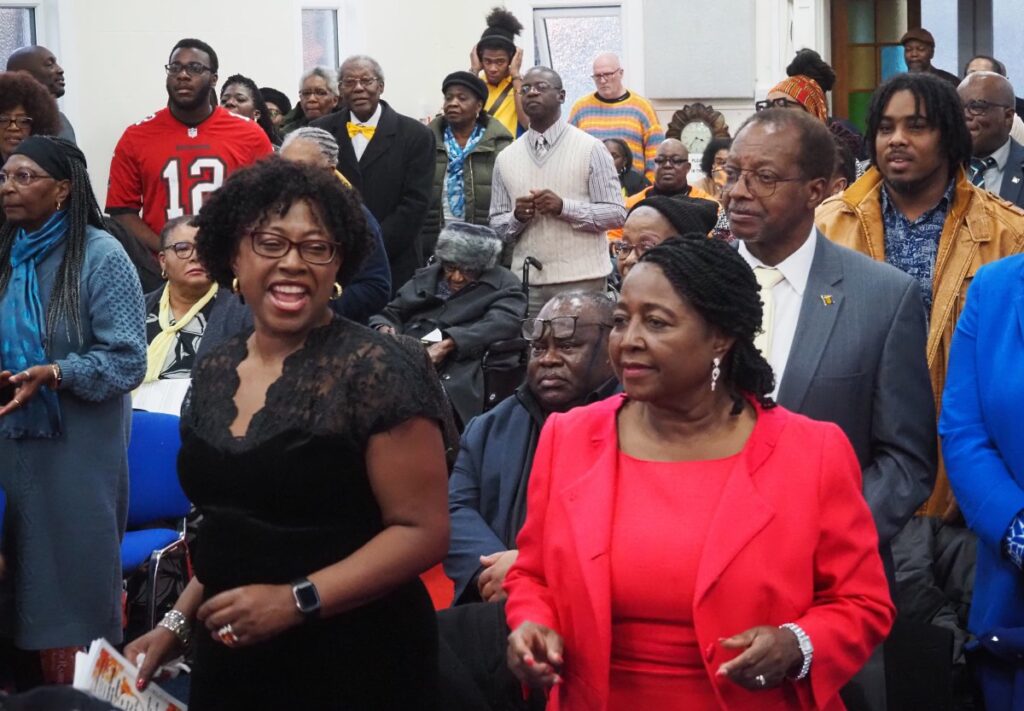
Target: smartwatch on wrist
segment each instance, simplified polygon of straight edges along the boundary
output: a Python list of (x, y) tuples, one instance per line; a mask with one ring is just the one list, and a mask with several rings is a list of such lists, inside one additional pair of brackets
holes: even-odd
[(321, 606), (321, 602), (319, 594), (314, 584), (306, 578), (302, 578), (292, 582), (291, 586), (293, 595), (297, 608), (307, 621), (313, 620), (319, 618)]

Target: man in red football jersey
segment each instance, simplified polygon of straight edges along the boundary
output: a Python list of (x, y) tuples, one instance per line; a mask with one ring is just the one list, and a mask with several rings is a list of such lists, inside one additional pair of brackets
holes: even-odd
[(210, 90), (217, 82), (218, 61), (215, 51), (206, 43), (196, 39), (182, 39), (173, 48), (166, 69), (167, 107), (127, 128), (116, 146), (111, 164), (106, 209), (108, 213), (154, 252), (159, 249), (159, 234), (165, 222), (171, 218), (198, 213), (205, 196), (220, 187), (230, 173), (272, 152), (272, 146), (264, 131), (254, 122), (209, 103)]

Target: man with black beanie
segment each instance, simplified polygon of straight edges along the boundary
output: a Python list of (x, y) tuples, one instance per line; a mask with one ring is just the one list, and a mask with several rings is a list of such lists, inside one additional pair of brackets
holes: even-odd
[(520, 89), (522, 85), (521, 69), (524, 51), (515, 45), (514, 38), (522, 32), (523, 26), (514, 15), (503, 7), (494, 7), (486, 18), (487, 26), (478, 42), (472, 49), (470, 55), (472, 73), (482, 77), (486, 82), (488, 93), (483, 110), (500, 122), (514, 138), (527, 129), (530, 121), (523, 110)]

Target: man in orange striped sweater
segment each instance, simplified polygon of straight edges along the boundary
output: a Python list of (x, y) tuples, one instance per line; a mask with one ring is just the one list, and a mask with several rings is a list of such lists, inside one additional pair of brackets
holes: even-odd
[(624, 71), (617, 56), (611, 52), (598, 55), (593, 64), (593, 78), (597, 91), (577, 101), (571, 110), (568, 122), (602, 141), (611, 138), (619, 138), (626, 142), (633, 154), (634, 169), (654, 182), (654, 159), (658, 145), (664, 138), (664, 133), (654, 109), (647, 99), (625, 89), (623, 82)]

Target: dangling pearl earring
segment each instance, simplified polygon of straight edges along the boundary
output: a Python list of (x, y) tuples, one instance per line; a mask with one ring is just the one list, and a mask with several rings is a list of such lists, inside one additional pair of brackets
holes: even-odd
[(713, 367), (711, 377), (711, 389), (713, 393), (716, 389), (718, 379), (720, 378), (721, 372), (720, 368), (721, 360), (718, 356), (713, 359)]

